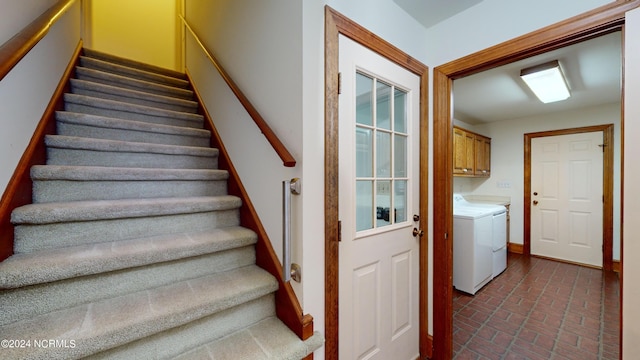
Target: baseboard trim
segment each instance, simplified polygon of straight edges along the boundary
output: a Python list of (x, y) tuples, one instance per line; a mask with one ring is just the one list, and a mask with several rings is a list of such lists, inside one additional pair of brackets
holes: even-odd
[(523, 254), (523, 244), (509, 243), (508, 244), (508, 252), (519, 254)]
[(46, 163), (46, 148), (43, 140), (47, 134), (56, 134), (56, 124), (55, 113), (59, 110), (64, 110), (64, 93), (70, 91), (69, 79), (74, 76), (77, 63), (83, 47), (82, 39), (80, 40), (68, 65), (60, 80), (56, 89), (52, 95), (51, 99), (44, 112), (25, 151), (22, 156), (0, 200), (0, 262), (13, 254), (14, 236), (14, 227), (10, 220), (12, 211), (18, 207), (32, 203), (32, 181), (30, 175), (30, 170), (33, 165), (41, 165)]

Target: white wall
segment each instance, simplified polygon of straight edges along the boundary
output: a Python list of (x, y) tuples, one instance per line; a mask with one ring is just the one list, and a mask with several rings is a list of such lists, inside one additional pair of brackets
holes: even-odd
[[(256, 0), (240, 1), (228, 0), (212, 2), (205, 0), (187, 0), (186, 5), (186, 17), (190, 25), (275, 132), (297, 161), (296, 168), (286, 168), (271, 146), (196, 44), (191, 35), (187, 34), (187, 68), (201, 94), (235, 166), (269, 236), (277, 253), (281, 259), (282, 239), (282, 181), (296, 177), (302, 178), (302, 195), (293, 197), (293, 261), (301, 265), (304, 279), (306, 270), (302, 256), (302, 239), (308, 239), (319, 234), (310, 234), (304, 238), (302, 231), (302, 209), (307, 194), (312, 195), (318, 190), (308, 186), (301, 170), (305, 163), (303, 158), (302, 129), (303, 124), (302, 67), (301, 3), (282, 0), (268, 1)], [(305, 297), (299, 284), (292, 282), (300, 299)], [(310, 183), (316, 179), (309, 178)]]
[(90, 47), (94, 49), (127, 58), (170, 69), (182, 71), (180, 48), (180, 41), (176, 27), (179, 20), (177, 16), (179, 0), (91, 0), (90, 9), (91, 32)]
[[(608, 105), (582, 109), (575, 111), (557, 113), (504, 121), (494, 122), (484, 125), (471, 127), (459, 124), (463, 127), (492, 138), (492, 162), (491, 177), (487, 179), (482, 178), (454, 178), (454, 192), (483, 195), (511, 196), (511, 223), (510, 242), (523, 244), (524, 178), (524, 134), (534, 132), (572, 128), (595, 125), (614, 124), (614, 229), (613, 254), (614, 260), (620, 260), (620, 180), (621, 139), (620, 124), (620, 104), (608, 104)], [(508, 182), (511, 188), (499, 188), (496, 182)]]
[(518, 0), (484, 0), (475, 6), (455, 16), (428, 29), (426, 45), (432, 50), (428, 52), (429, 64), (435, 66), (451, 61), (525, 34), (604, 5), (614, 1), (608, 0), (591, 0), (569, 1), (543, 0), (534, 1)]
[[(0, 131), (0, 189), (4, 191), (41, 118), (44, 111), (67, 66), (80, 39), (80, 2), (76, 2), (74, 6), (52, 27), (48, 35), (37, 44), (25, 57), (0, 83), (0, 117), (4, 131)], [(6, 41), (46, 10), (54, 1), (26, 1), (0, 0), (0, 43)]]
[(625, 99), (624, 104), (625, 122), (624, 126), (625, 134), (624, 142), (625, 150), (623, 169), (624, 173), (623, 235), (622, 266), (623, 275), (622, 280), (623, 311), (622, 316), (623, 330), (622, 339), (623, 345), (622, 358), (627, 359), (635, 359), (640, 353), (640, 310), (637, 303), (640, 298), (640, 283), (637, 277), (640, 272), (640, 204), (640, 170), (637, 157), (640, 152), (640, 143), (637, 138), (640, 133), (640, 104), (639, 100), (640, 94), (640, 70), (640, 43), (636, 40), (640, 39), (640, 8), (627, 13), (625, 31), (626, 38), (631, 40), (625, 41)]

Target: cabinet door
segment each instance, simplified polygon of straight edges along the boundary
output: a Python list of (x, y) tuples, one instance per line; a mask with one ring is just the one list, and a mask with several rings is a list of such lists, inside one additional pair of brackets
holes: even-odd
[(454, 128), (453, 144), (454, 150), (454, 161), (453, 170), (454, 174), (464, 174), (467, 166), (467, 151), (466, 132), (458, 128)]
[(476, 135), (474, 144), (475, 156), (475, 170), (474, 174), (477, 176), (490, 176), (491, 149), (491, 139), (480, 135)]
[(463, 173), (470, 175), (474, 175), (476, 166), (475, 151), (475, 136), (473, 133), (465, 132), (466, 154), (466, 165), (464, 169), (463, 168)]

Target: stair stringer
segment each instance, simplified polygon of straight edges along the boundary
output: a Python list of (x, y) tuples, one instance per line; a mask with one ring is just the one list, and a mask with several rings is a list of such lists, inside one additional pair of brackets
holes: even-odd
[(228, 186), (228, 194), (239, 197), (242, 201), (240, 209), (240, 225), (250, 229), (256, 233), (258, 237), (255, 247), (256, 251), (256, 264), (267, 271), (278, 280), (279, 288), (275, 293), (276, 305), (276, 313), (279, 319), (284, 323), (302, 340), (306, 340), (314, 334), (313, 325), (313, 317), (309, 314), (304, 314), (301, 306), (290, 283), (283, 280), (282, 275), (282, 267), (272, 246), (269, 238), (263, 226), (243, 184), (230, 158), (228, 153), (198, 90), (195, 86), (190, 75), (187, 70), (187, 77), (192, 85), (194, 96), (199, 105), (198, 113), (204, 116), (204, 128), (212, 133), (210, 147), (219, 149), (218, 162), (218, 168), (229, 172)]

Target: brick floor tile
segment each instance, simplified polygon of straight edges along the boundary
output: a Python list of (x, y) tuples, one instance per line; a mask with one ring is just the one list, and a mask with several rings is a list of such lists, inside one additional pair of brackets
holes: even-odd
[(619, 278), (616, 274), (569, 264), (514, 254), (509, 254), (507, 270), (473, 296), (454, 291), (454, 349), (455, 359), (560, 359), (564, 360), (619, 359), (619, 301), (620, 291)]

